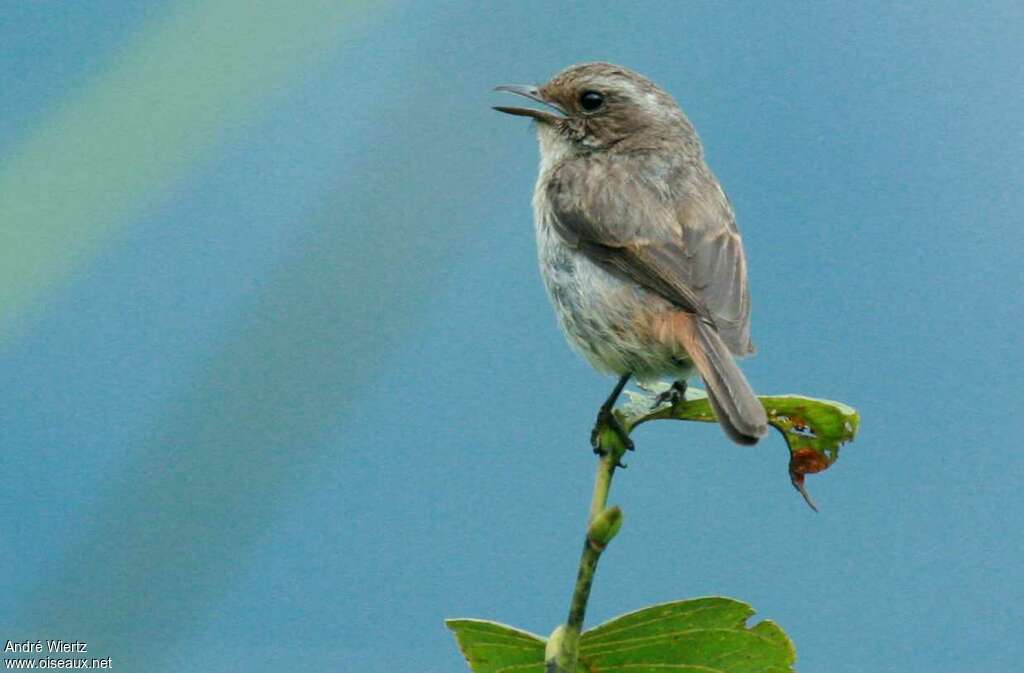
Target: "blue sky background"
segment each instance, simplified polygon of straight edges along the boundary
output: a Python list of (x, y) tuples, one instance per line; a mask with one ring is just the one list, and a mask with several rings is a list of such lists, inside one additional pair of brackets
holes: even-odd
[(758, 356), (743, 365), (757, 391), (839, 398), (861, 410), (862, 433), (830, 471), (807, 480), (823, 512), (812, 514), (788, 484), (784, 441), (774, 435), (751, 450), (733, 446), (712, 426), (654, 423), (637, 433), (638, 451), (612, 488), (627, 523), (601, 562), (588, 617), (590, 625), (649, 603), (708, 594), (736, 596), (781, 625), (797, 644), (799, 671), (1007, 671), (1024, 658), (1019, 629), (1024, 580), (1021, 348), (1024, 185), (1024, 8), (1018, 3), (775, 3), (510, 4), (483, 10), (478, 3), (244, 3), (237, 0), (5, 3), (0, 17), (0, 429), (4, 459), (0, 506), (0, 640), (80, 639), (122, 671), (465, 671), (442, 619), (457, 616), (491, 618), (546, 635), (565, 615), (594, 471), (587, 439), (594, 412), (612, 384), (572, 354), (558, 332), (536, 271), (530, 205), (538, 152), (528, 122), (490, 112), (496, 83), (539, 82), (570, 63), (600, 58), (644, 72), (676, 96), (701, 133), (709, 159), (736, 207), (750, 262)]

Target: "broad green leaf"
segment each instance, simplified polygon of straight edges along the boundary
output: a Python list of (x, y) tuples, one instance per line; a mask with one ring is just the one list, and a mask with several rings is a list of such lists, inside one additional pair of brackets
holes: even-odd
[(749, 605), (728, 598), (708, 597), (655, 605), (616, 618), (584, 633), (581, 640), (578, 670), (590, 673), (634, 673), (661, 671), (716, 673), (790, 673), (796, 656), (794, 647), (783, 631), (771, 621), (763, 621), (748, 629), (746, 622), (755, 612)]
[[(804, 475), (825, 470), (837, 460), (841, 445), (853, 440), (859, 427), (859, 415), (855, 409), (839, 402), (794, 395), (758, 396), (767, 413), (769, 423), (782, 434), (790, 451), (789, 472), (792, 483), (812, 507), (815, 507), (804, 487)], [(705, 391), (688, 387), (684, 400), (660, 401), (660, 395), (668, 390), (668, 385), (645, 393), (626, 391), (630, 399), (615, 412), (628, 432), (645, 422), (661, 419), (668, 419), (712, 422), (716, 420)]]
[[(791, 673), (795, 655), (793, 645), (781, 629), (769, 620), (748, 628), (746, 622), (755, 613), (749, 605), (727, 598), (709, 597), (660, 604), (622, 615), (582, 634), (576, 673), (651, 673), (655, 672), (710, 673)], [(544, 638), (490, 621), (460, 619), (447, 621), (473, 673), (544, 673)]]
[(449, 629), (453, 631), (461, 651), (473, 673), (544, 673), (544, 656), (546, 640), (540, 636), (492, 621), (469, 619), (450, 619), (445, 622)]

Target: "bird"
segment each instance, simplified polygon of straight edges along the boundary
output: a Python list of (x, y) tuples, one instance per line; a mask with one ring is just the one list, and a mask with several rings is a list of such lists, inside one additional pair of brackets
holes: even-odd
[(750, 300), (745, 252), (731, 203), (707, 163), (697, 131), (672, 96), (648, 78), (626, 67), (604, 62), (588, 62), (567, 67), (542, 85), (501, 85), (495, 89), (532, 100), (544, 107), (494, 106), (498, 112), (531, 118), (536, 124), (540, 153), (539, 170), (532, 201), (540, 272), (560, 326), (571, 347), (600, 372), (619, 376), (615, 387), (600, 408), (591, 441), (598, 453), (601, 423), (615, 431), (628, 449), (634, 446), (611, 409), (632, 377), (643, 385), (674, 378), (673, 390), (684, 393), (687, 379), (698, 374), (706, 386), (709, 402), (724, 433), (737, 444), (752, 445), (767, 432), (766, 412), (734, 359), (754, 353), (750, 332)]

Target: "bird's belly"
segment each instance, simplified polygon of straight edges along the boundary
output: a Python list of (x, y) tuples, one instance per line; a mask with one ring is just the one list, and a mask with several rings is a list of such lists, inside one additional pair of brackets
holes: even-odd
[(672, 310), (671, 305), (663, 299), (635, 284), (616, 277), (579, 252), (569, 247), (546, 222), (538, 220), (537, 229), (538, 254), (541, 274), (561, 327), (570, 345), (595, 368), (604, 372), (618, 374), (632, 373), (641, 381), (658, 379), (665, 376), (686, 377), (691, 366), (685, 352), (678, 344), (659, 339), (654, 326), (656, 316)]

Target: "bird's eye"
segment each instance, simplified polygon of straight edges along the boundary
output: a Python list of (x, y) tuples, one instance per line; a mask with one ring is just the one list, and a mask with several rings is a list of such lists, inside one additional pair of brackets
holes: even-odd
[(579, 103), (582, 109), (589, 112), (595, 111), (603, 105), (604, 101), (604, 97), (601, 93), (594, 91), (584, 91), (579, 98)]

